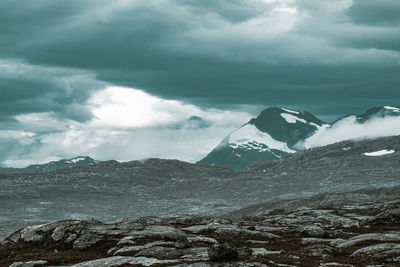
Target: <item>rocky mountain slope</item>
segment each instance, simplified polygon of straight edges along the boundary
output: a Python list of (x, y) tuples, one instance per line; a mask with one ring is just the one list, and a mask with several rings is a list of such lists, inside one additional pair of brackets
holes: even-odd
[(100, 162), (91, 158), (87, 156), (78, 156), (73, 158), (68, 159), (64, 159), (43, 164), (38, 164), (30, 165), (24, 168), (0, 168), (0, 173), (28, 173), (43, 172), (55, 170), (59, 169), (63, 169), (72, 168), (80, 166), (88, 166), (96, 164)]
[(310, 136), (322, 127), (327, 127), (328, 125), (314, 116), (310, 113), (305, 111), (295, 111), (276, 107), (272, 107), (262, 111), (258, 117), (252, 119), (240, 128), (230, 134), (213, 150), (204, 158), (197, 163), (202, 164), (226, 166), (236, 169), (239, 169), (249, 164), (263, 159), (270, 160), (284, 157), (289, 154), (296, 152), (294, 145)]

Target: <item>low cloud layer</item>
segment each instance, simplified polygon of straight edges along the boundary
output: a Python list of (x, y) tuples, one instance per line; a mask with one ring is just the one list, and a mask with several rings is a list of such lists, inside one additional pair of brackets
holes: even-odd
[(210, 151), (229, 132), (249, 120), (250, 114), (243, 112), (234, 112), (215, 109), (202, 109), (196, 106), (176, 101), (167, 100), (152, 96), (142, 91), (136, 89), (119, 87), (108, 87), (95, 93), (88, 99), (86, 107), (94, 117), (88, 122), (79, 122), (67, 118), (61, 119), (53, 112), (35, 113), (15, 116), (15, 127), (22, 130), (0, 130), (0, 151), (2, 151), (2, 165), (17, 167), (23, 167), (29, 164), (38, 163), (81, 155), (88, 155), (96, 159), (103, 160), (114, 159), (124, 161), (151, 157), (172, 158), (194, 162), (200, 159)]
[(299, 148), (306, 149), (330, 144), (351, 139), (358, 139), (382, 137), (387, 136), (400, 135), (400, 116), (394, 117), (376, 118), (372, 118), (363, 123), (358, 123), (355, 116), (351, 116), (336, 122), (331, 128), (323, 128), (309, 138), (303, 143), (298, 145)]

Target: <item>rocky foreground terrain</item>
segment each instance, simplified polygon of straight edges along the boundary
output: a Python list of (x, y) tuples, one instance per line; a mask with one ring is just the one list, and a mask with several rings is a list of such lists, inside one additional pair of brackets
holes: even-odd
[[(105, 223), (94, 220), (65, 220), (24, 228), (7, 237), (0, 247), (0, 266), (138, 266), (376, 266), (400, 266), (400, 200), (400, 187), (388, 189), (363, 190), (338, 194), (320, 194), (316, 196), (275, 202), (269, 206), (265, 203), (256, 207), (251, 207), (220, 217), (192, 216), (182, 216), (165, 218), (155, 217), (145, 217), (135, 220), (127, 218), (115, 223)], [(337, 205), (349, 198), (354, 199), (346, 205)], [(374, 199), (367, 200), (367, 196), (374, 196)]]

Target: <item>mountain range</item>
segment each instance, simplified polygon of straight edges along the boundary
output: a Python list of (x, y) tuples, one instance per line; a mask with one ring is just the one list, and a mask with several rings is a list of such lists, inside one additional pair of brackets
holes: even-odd
[(52, 161), (47, 163), (30, 165), (24, 168), (10, 168), (0, 167), (0, 173), (32, 173), (50, 171), (54, 170), (63, 169), (73, 168), (81, 166), (88, 166), (96, 164), (100, 162), (100, 161), (92, 159), (91, 157), (85, 156), (79, 156), (67, 159), (63, 159), (56, 161)]
[[(223, 166), (235, 169), (241, 169), (260, 161), (280, 159), (297, 152), (304, 150), (303, 144), (318, 135), (323, 135), (325, 131), (336, 127), (347, 122), (356, 123), (360, 125), (366, 125), (366, 123), (375, 120), (379, 120), (390, 117), (400, 117), (400, 108), (391, 106), (380, 106), (372, 108), (361, 114), (352, 114), (340, 117), (332, 123), (327, 123), (306, 111), (300, 111), (277, 107), (272, 107), (264, 109), (257, 117), (251, 119), (242, 126), (229, 134), (209, 153), (202, 159), (196, 163), (213, 166)], [(99, 161), (87, 156), (78, 156), (73, 158), (63, 159), (42, 164), (30, 165), (24, 168), (14, 168), (0, 167), (0, 173), (32, 173), (85, 166), (101, 163)], [(199, 117), (193, 116), (182, 125), (178, 125), (175, 127), (198, 128), (207, 127), (208, 123)], [(341, 140), (351, 139), (350, 137)]]
[(379, 107), (374, 107), (361, 114), (343, 116), (335, 121), (331, 124), (324, 122), (312, 114), (306, 111), (291, 110), (278, 107), (271, 107), (263, 110), (258, 116), (231, 133), (222, 140), (219, 145), (212, 150), (208, 155), (196, 163), (209, 165), (226, 166), (235, 169), (240, 169), (252, 163), (262, 160), (270, 160), (282, 158), (301, 150), (303, 148), (299, 145), (315, 134), (330, 128), (333, 128), (347, 120), (353, 120), (359, 124), (363, 124), (373, 119), (380, 119), (388, 117), (395, 117), (400, 116), (400, 108), (389, 106), (381, 106)]

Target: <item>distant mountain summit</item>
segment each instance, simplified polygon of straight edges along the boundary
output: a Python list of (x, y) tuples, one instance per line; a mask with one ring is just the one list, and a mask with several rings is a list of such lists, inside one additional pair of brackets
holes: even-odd
[(294, 145), (315, 133), (318, 129), (329, 126), (327, 124), (310, 113), (305, 111), (297, 111), (276, 107), (272, 107), (264, 110), (257, 117), (252, 119), (247, 123), (224, 138), (221, 143), (204, 158), (197, 163), (202, 164), (227, 166), (233, 168), (238, 169), (256, 161), (263, 160), (270, 160), (280, 158), (292, 153), (296, 152)]
[(276, 107), (264, 109), (259, 116), (250, 120), (249, 124), (253, 125), (260, 131), (268, 134), (275, 140), (286, 143), (289, 147), (293, 147), (296, 143), (313, 134), (317, 130), (322, 127), (329, 126), (327, 124), (310, 113), (306, 111), (297, 111)]
[(373, 118), (376, 119), (388, 117), (396, 117), (400, 116), (400, 109), (399, 107), (389, 106), (377, 106), (367, 110), (365, 113), (361, 114), (355, 114), (349, 115), (342, 117), (335, 121), (332, 125), (345, 119), (355, 119), (355, 121), (359, 123), (363, 123)]
[(47, 163), (43, 164), (29, 165), (29, 166), (25, 168), (34, 171), (47, 171), (59, 169), (63, 169), (76, 167), (81, 166), (87, 166), (95, 164), (99, 162), (99, 161), (93, 159), (87, 156), (78, 156), (73, 158), (67, 159), (62, 159), (58, 161), (54, 161)]
[(27, 167), (23, 168), (0, 168), (0, 173), (30, 173), (50, 171), (60, 169), (65, 169), (72, 168), (80, 166), (88, 166), (96, 164), (100, 162), (91, 158), (87, 156), (78, 156), (73, 158), (67, 159), (63, 159), (56, 161), (52, 161), (48, 163), (31, 165)]

